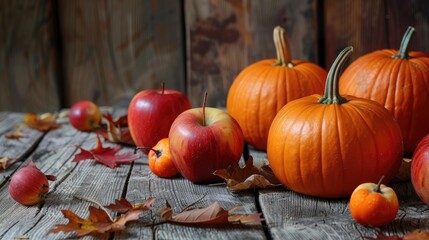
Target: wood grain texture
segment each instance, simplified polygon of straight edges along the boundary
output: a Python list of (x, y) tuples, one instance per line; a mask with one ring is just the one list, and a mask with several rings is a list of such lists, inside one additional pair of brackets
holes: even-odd
[(60, 106), (57, 78), (58, 70), (56, 39), (54, 12), (54, 0), (44, 1), (45, 0), (30, 1), (23, 0), (11, 1), (2, 0), (0, 4), (0, 91), (0, 111), (7, 111), (46, 112), (59, 110)]
[(31, 129), (26, 127), (22, 127), (21, 130), (25, 135), (25, 137), (18, 139), (9, 139), (5, 137), (5, 134), (12, 133), (16, 131), (18, 125), (22, 122), (23, 118), (23, 113), (0, 112), (0, 157), (17, 158), (17, 161), (13, 164), (9, 166), (6, 170), (0, 169), (0, 186), (8, 183), (6, 182), (15, 171), (21, 166), (28, 154), (30, 154), (37, 145), (44, 134), (40, 131)]
[[(236, 213), (257, 213), (255, 202), (255, 198), (252, 192), (240, 194), (231, 194), (226, 188), (224, 184), (214, 185), (194, 184), (180, 176), (172, 179), (163, 179), (154, 175), (146, 164), (135, 163), (128, 186), (127, 199), (133, 202), (141, 202), (150, 197), (157, 198), (153, 206), (157, 208), (165, 207), (167, 202), (173, 207), (174, 213), (177, 213), (189, 207), (198, 208), (206, 207), (217, 201), (225, 209), (230, 209), (236, 206), (242, 206)], [(241, 225), (209, 226), (205, 227), (199, 226), (187, 226), (167, 223), (151, 227), (141, 227), (145, 224), (155, 223), (162, 220), (154, 214), (152, 215), (147, 215), (141, 220), (139, 225), (133, 225), (125, 232), (119, 235), (115, 235), (115, 239), (134, 239), (138, 238), (145, 239), (266, 239), (260, 223)], [(143, 161), (147, 161), (146, 155)]]
[[(325, 199), (305, 196), (286, 189), (271, 191), (264, 190), (260, 192), (259, 198), (264, 216), (275, 240), (276, 239), (362, 239), (365, 237), (375, 237), (376, 233), (374, 228), (365, 227), (356, 223), (351, 216), (348, 207), (348, 199)], [(429, 226), (428, 222), (424, 220), (428, 217), (427, 211), (428, 207), (417, 197), (410, 182), (406, 182), (391, 184), (398, 196), (400, 203), (400, 209), (394, 222), (379, 229), (385, 234), (402, 236), (407, 233), (419, 228), (426, 231), (429, 230)]]
[(193, 106), (201, 106), (204, 91), (208, 91), (208, 105), (218, 107), (225, 106), (227, 93), (232, 82), (241, 70), (252, 63), (267, 58), (276, 58), (273, 40), (273, 30), (275, 26), (280, 25), (286, 29), (286, 35), (292, 50), (292, 58), (313, 61), (317, 61), (318, 55), (317, 47), (316, 0), (297, 1), (289, 0), (284, 1), (264, 0), (247, 1), (243, 0), (232, 1), (228, 0), (185, 0), (186, 35), (187, 47), (187, 67), (188, 71), (187, 82), (187, 92)]
[(100, 105), (111, 105), (124, 99), (130, 100), (138, 91), (145, 89), (160, 88), (162, 82), (166, 82), (166, 88), (170, 88), (185, 91), (185, 76), (181, 2), (164, 0), (145, 1), (133, 0), (117, 1), (113, 0), (95, 1), (77, 0), (79, 1), (59, 1), (59, 10), (60, 22), (63, 44), (62, 43), (65, 82), (63, 92), (68, 106), (81, 99), (91, 100)]
[(326, 69), (330, 67), (338, 54), (343, 49), (348, 46), (354, 46), (354, 52), (350, 58), (350, 62), (365, 54), (376, 50), (388, 48), (399, 49), (399, 45), (408, 26), (413, 26), (417, 29), (410, 45), (410, 50), (416, 50), (429, 52), (428, 38), (429, 24), (429, 2), (420, 0), (402, 1), (398, 0), (386, 1), (344, 0), (346, 1), (325, 0), (324, 10), (325, 18), (324, 27), (325, 47), (324, 45)]
[[(103, 204), (109, 204), (120, 198), (131, 165), (123, 165), (115, 169), (111, 169), (91, 161), (85, 161), (78, 163), (71, 162), (74, 155), (79, 152), (74, 146), (79, 145), (86, 149), (94, 148), (95, 144), (95, 135), (77, 131), (69, 125), (64, 125), (63, 127), (48, 133), (27, 160), (31, 158), (43, 173), (57, 176), (57, 180), (50, 183), (50, 192), (45, 202), (31, 207), (24, 207), (12, 200), (7, 191), (7, 185), (2, 186), (0, 190), (0, 196), (2, 200), (0, 204), (0, 219), (8, 219), (8, 221), (0, 221), (0, 239), (13, 239), (18, 236), (27, 236), (33, 239), (61, 239), (74, 237), (74, 233), (48, 234), (49, 229), (53, 228), (55, 224), (66, 223), (60, 210), (65, 209), (72, 210), (82, 217), (86, 217), (88, 213), (87, 207), (95, 204), (73, 198), (76, 196), (84, 197), (95, 200)], [(125, 149), (121, 151), (131, 151), (134, 149)], [(108, 236), (100, 239), (108, 239)]]

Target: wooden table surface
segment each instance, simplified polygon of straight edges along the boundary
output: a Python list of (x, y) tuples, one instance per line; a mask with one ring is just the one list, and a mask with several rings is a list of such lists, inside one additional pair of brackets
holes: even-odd
[[(60, 128), (44, 133), (27, 128), (23, 129), (27, 136), (18, 140), (14, 139), (6, 139), (4, 135), (13, 131), (22, 120), (23, 113), (0, 112), (0, 157), (18, 157), (22, 159), (5, 170), (0, 170), (0, 239), (76, 239), (76, 233), (65, 233), (47, 234), (57, 224), (64, 224), (68, 222), (61, 213), (61, 209), (69, 209), (86, 219), (91, 202), (79, 200), (75, 196), (96, 200), (102, 204), (107, 205), (124, 196), (131, 202), (142, 202), (150, 197), (156, 198), (153, 208), (165, 207), (167, 200), (174, 208), (174, 212), (178, 212), (190, 205), (194, 207), (206, 207), (217, 200), (224, 209), (241, 206), (239, 213), (263, 213), (264, 222), (242, 225), (238, 224), (206, 227), (178, 225), (170, 223), (148, 226), (146, 225), (160, 220), (155, 213), (143, 212), (140, 221), (129, 223), (124, 231), (96, 237), (92, 236), (83, 239), (362, 239), (376, 236), (376, 229), (359, 225), (351, 218), (348, 206), (348, 199), (324, 199), (305, 196), (291, 191), (284, 187), (261, 190), (251, 190), (239, 193), (231, 193), (224, 184), (204, 185), (196, 185), (180, 177), (169, 179), (158, 178), (149, 169), (146, 156), (131, 164), (121, 165), (114, 170), (92, 161), (72, 162), (73, 156), (79, 152), (74, 146), (80, 146), (88, 150), (95, 146), (95, 133), (79, 132), (66, 123)], [(45, 174), (57, 175), (57, 180), (51, 183), (50, 191), (45, 202), (31, 207), (22, 206), (14, 201), (8, 193), (8, 182), (11, 176), (21, 166), (27, 163), (31, 158)], [(394, 222), (379, 229), (386, 235), (396, 234), (401, 236), (416, 229), (429, 230), (429, 209), (416, 195), (410, 182), (390, 184), (397, 192), (400, 202), (400, 209)], [(266, 153), (250, 149), (250, 153), (259, 165), (266, 157)], [(134, 152), (134, 147), (124, 147), (122, 152)], [(106, 143), (112, 147), (116, 144)]]

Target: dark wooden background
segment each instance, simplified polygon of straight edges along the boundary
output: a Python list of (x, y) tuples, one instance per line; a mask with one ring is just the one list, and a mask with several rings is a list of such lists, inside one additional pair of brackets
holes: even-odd
[(138, 91), (159, 87), (164, 80), (167, 86), (187, 93), (194, 107), (201, 105), (203, 93), (207, 89), (209, 106), (224, 107), (229, 87), (237, 74), (247, 65), (265, 58), (275, 58), (275, 51), (272, 39), (272, 30), (277, 25), (283, 26), (290, 44), (293, 58), (316, 62), (325, 68), (329, 67), (340, 50), (350, 45), (355, 49), (352, 60), (366, 53), (383, 48), (398, 48), (403, 34), (408, 26), (414, 26), (416, 31), (409, 50), (429, 52), (429, 0), (301, 0), (103, 0), (0, 0), (0, 111), (47, 112), (70, 106), (78, 100), (87, 99), (102, 105), (126, 104)]

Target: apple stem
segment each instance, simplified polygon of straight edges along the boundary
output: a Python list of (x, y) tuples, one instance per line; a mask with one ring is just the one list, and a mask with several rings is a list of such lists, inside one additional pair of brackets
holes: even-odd
[(207, 90), (204, 95), (203, 103), (202, 107), (203, 117), (203, 126), (207, 125), (206, 124), (205, 117), (205, 111), (207, 100)]
[(165, 82), (162, 82), (162, 89), (161, 94), (164, 94), (165, 88)]
[(380, 187), (382, 182), (384, 178), (384, 174), (380, 179), (376, 186), (373, 190), (374, 192), (381, 193)]

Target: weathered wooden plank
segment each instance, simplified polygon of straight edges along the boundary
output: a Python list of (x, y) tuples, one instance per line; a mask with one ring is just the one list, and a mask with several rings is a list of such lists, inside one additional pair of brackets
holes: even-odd
[(241, 70), (252, 63), (267, 58), (276, 58), (272, 31), (276, 25), (282, 25), (286, 30), (286, 35), (290, 44), (293, 58), (312, 61), (317, 61), (318, 56), (317, 45), (317, 36), (316, 5), (317, 1), (313, 0), (299, 1), (287, 0), (283, 1), (269, 0), (258, 0), (250, 1), (240, 0), (236, 1), (220, 0), (213, 1), (207, 0), (185, 0), (185, 8), (188, 73), (187, 80), (187, 92), (193, 106), (201, 106), (204, 91), (208, 91), (208, 106), (224, 107), (226, 103), (226, 97), (231, 83)]
[[(218, 185), (197, 185), (181, 177), (177, 177), (172, 179), (163, 179), (154, 175), (146, 164), (136, 163), (132, 171), (128, 186), (127, 199), (133, 202), (141, 202), (150, 197), (157, 198), (153, 206), (157, 208), (165, 207), (168, 201), (174, 209), (175, 213), (179, 212), (189, 206), (196, 207), (206, 207), (217, 200), (224, 209), (230, 209), (236, 206), (243, 206), (237, 213), (256, 213), (255, 197), (252, 191), (238, 194), (231, 194), (226, 188), (224, 184)], [(143, 227), (143, 225), (161, 221), (161, 219), (154, 213), (152, 216), (147, 215), (137, 224), (133, 225), (125, 232), (115, 235), (115, 239), (135, 239), (139, 238), (144, 239), (266, 239), (260, 223), (245, 225), (209, 226), (205, 227), (201, 226), (187, 226), (167, 223), (151, 227)]]
[[(48, 234), (48, 230), (56, 224), (68, 222), (63, 218), (60, 209), (70, 209), (82, 217), (87, 217), (88, 212), (87, 207), (94, 204), (74, 198), (74, 196), (84, 197), (95, 200), (103, 204), (109, 204), (120, 198), (130, 169), (130, 165), (123, 165), (115, 169), (111, 169), (91, 161), (85, 161), (78, 163), (71, 162), (74, 155), (79, 152), (74, 146), (79, 145), (88, 150), (95, 146), (95, 134), (79, 132), (67, 124), (59, 129), (51, 131), (46, 135), (30, 157), (41, 170), (47, 174), (56, 175), (58, 180), (51, 182), (50, 193), (44, 203), (30, 207), (25, 207), (13, 201), (7, 192), (7, 185), (1, 187), (0, 192), (0, 210), (0, 219), (7, 219), (7, 221), (0, 221), (0, 239), (11, 239), (23, 235), (35, 239), (61, 239), (73, 237), (74, 233), (66, 234), (62, 233), (56, 234)], [(128, 148), (122, 151), (134, 151)], [(104, 239), (108, 238), (107, 234)]]
[(22, 160), (31, 152), (43, 136), (42, 132), (25, 127), (20, 130), (25, 134), (25, 137), (18, 139), (9, 139), (5, 137), (5, 134), (12, 133), (16, 130), (17, 126), (22, 122), (23, 117), (23, 113), (0, 112), (0, 157), (17, 158), (17, 162), (9, 166), (6, 170), (0, 169), (0, 186), (6, 184), (5, 180), (6, 181), (11, 175), (22, 164)]
[(353, 0), (338, 1), (332, 0), (324, 0), (324, 11), (325, 17), (324, 30), (325, 42), (325, 63), (327, 67), (330, 67), (338, 54), (342, 49), (348, 46), (354, 46), (354, 52), (349, 59), (352, 61), (365, 54), (376, 50), (388, 48), (398, 49), (403, 35), (408, 26), (415, 26), (417, 33), (413, 37), (412, 43), (410, 45), (410, 50), (416, 50), (429, 52), (428, 40), (429, 22), (429, 2), (420, 0), (402, 1), (398, 0), (392, 1), (375, 1)]
[(66, 99), (66, 106), (69, 106), (78, 100), (85, 99), (91, 100), (100, 105), (111, 105), (118, 101), (132, 98), (136, 92), (142, 89), (160, 88), (162, 82), (166, 82), (166, 87), (184, 91), (185, 87), (184, 46), (183, 42), (181, 1), (170, 1), (166, 0), (152, 1), (127, 0), (123, 1), (110, 0), (106, 1), (91, 1), (80, 0), (76, 1), (59, 1), (59, 12), (64, 54), (62, 60), (64, 64), (64, 92)]
[(54, 12), (54, 1), (46, 1), (42, 0), (32, 1), (18, 0), (16, 1), (0, 1), (0, 24), (1, 28), (0, 39), (0, 111), (20, 111), (49, 112), (58, 110), (60, 106), (57, 88), (57, 78), (58, 70), (56, 42), (53, 40), (56, 38)]
[[(275, 191), (260, 191), (259, 201), (266, 220), (274, 239), (360, 239), (364, 237), (376, 237), (375, 228), (365, 227), (356, 223), (351, 217), (348, 206), (348, 199), (325, 199), (305, 196), (286, 189), (279, 189)], [(429, 230), (429, 225), (426, 220), (428, 206), (421, 202), (414, 192), (410, 182), (404, 182), (402, 183), (390, 184), (395, 190), (400, 201), (400, 210), (394, 222), (379, 229), (385, 234), (401, 236), (416, 229)]]

